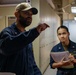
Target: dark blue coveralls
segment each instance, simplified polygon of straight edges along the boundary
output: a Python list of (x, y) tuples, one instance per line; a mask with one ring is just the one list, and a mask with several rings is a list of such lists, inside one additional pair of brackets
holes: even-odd
[[(63, 68), (57, 68), (57, 74), (55, 75), (76, 75), (76, 64), (74, 64), (74, 68), (67, 69)], [(74, 55), (75, 59), (76, 57), (76, 43), (75, 43), (70, 40), (70, 43), (68, 49), (69, 52)], [(65, 51), (61, 43), (58, 43), (57, 45), (52, 48), (51, 52), (60, 52)], [(54, 69), (52, 66), (52, 65), (54, 62), (54, 61), (50, 55), (50, 67)]]
[(37, 38), (39, 34), (37, 30), (35, 29), (37, 28), (30, 29), (32, 30), (22, 32), (19, 30), (17, 28), (15, 24), (15, 23), (10, 26), (4, 29), (3, 30), (0, 34), (0, 72), (12, 72), (17, 74), (15, 75), (42, 75), (40, 71), (35, 62), (32, 49), (32, 43), (35, 39), (36, 38)]

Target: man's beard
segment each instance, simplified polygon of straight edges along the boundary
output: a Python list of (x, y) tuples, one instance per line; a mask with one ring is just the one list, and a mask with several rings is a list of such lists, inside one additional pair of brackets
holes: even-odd
[(29, 26), (29, 25), (32, 23), (27, 20), (29, 18), (25, 18), (20, 15), (19, 18), (20, 18), (19, 21), (22, 26), (25, 27)]

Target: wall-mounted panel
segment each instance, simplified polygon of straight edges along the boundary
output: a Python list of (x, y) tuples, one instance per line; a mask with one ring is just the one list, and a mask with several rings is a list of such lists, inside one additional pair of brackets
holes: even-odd
[(0, 5), (9, 4), (17, 4), (23, 2), (31, 2), (31, 0), (0, 0)]
[(40, 34), (39, 40), (40, 50), (40, 66), (42, 73), (45, 71), (48, 66), (50, 62), (50, 52), (52, 48), (58, 41), (57, 35), (56, 32), (57, 28), (60, 24), (60, 18), (59, 17), (53, 10), (47, 2), (46, 0), (40, 0), (40, 21), (43, 22), (47, 23), (50, 27), (48, 28)]

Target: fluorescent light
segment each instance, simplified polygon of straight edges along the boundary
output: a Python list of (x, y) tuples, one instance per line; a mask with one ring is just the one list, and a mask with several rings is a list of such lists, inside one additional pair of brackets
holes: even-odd
[(74, 20), (76, 20), (76, 17), (74, 17)]
[(71, 8), (71, 12), (74, 13), (76, 13), (76, 6), (72, 6)]

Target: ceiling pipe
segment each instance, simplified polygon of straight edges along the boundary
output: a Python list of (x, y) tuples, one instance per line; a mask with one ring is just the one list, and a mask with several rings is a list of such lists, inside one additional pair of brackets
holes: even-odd
[(53, 9), (55, 9), (55, 5), (54, 5), (52, 0), (45, 0), (49, 3), (47, 4), (50, 4)]

